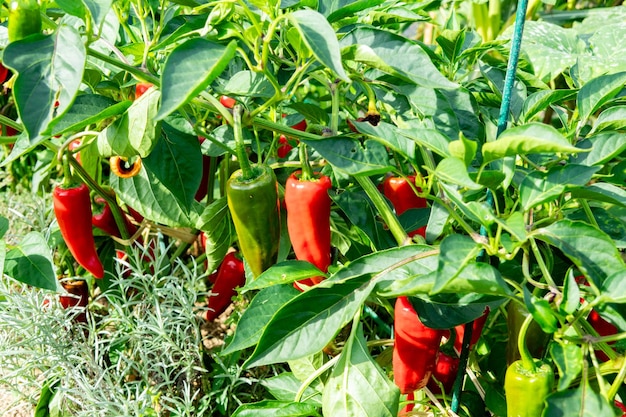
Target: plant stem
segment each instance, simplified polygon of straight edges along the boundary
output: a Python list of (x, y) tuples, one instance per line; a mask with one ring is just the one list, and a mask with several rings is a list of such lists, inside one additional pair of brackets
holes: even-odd
[(302, 141), (299, 145), (299, 156), (302, 168), (302, 173), (300, 179), (302, 181), (311, 181), (315, 179), (315, 177), (310, 165), (309, 162), (306, 146)]
[(533, 373), (536, 373), (536, 368), (535, 361), (528, 349), (525, 342), (527, 332), (530, 325), (533, 319), (532, 315), (530, 313), (525, 319), (521, 326), (519, 331), (517, 343), (519, 352), (521, 357), (522, 363), (523, 368)]

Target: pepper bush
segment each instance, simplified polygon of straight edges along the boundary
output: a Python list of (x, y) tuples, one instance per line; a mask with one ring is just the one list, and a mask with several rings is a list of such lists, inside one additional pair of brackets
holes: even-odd
[[(568, 10), (572, 2), (530, 6), (504, 130), (497, 134), (513, 28), (514, 2), (297, 1), (103, 0), (42, 2), (43, 32), (7, 43), (6, 23), (0, 27), (3, 65), (12, 71), (5, 83), (0, 120), (6, 152), (0, 167), (39, 193), (47, 193), (63, 179), (63, 154), (73, 174), (109, 203), (119, 226), (132, 208), (137, 233), (123, 233), (115, 239), (95, 230), (98, 252), (107, 274), (98, 281), (74, 263), (54, 224), (47, 230), (34, 230), (17, 242), (0, 240), (0, 269), (15, 281), (50, 292), (61, 291), (57, 276), (87, 278), (93, 297), (91, 326), (104, 331), (117, 316), (124, 261), (114, 259), (126, 250), (147, 273), (157, 275), (164, 262), (201, 264), (205, 277), (217, 269), (229, 249), (247, 237), (236, 234), (225, 195), (226, 182), (243, 156), (273, 168), (282, 194), (286, 179), (305, 162), (330, 178), (332, 261), (327, 273), (293, 255), (283, 210), (277, 262), (255, 278), (246, 264), (247, 283), (239, 290), (236, 331), (203, 365), (209, 371), (218, 364), (259, 375), (271, 368), (272, 376), (259, 380), (266, 397), (209, 407), (204, 385), (180, 402), (226, 416), (396, 416), (409, 402), (413, 411), (445, 415), (451, 407), (460, 415), (507, 415), (503, 374), (516, 355), (519, 326), (511, 324), (515, 306), (532, 316), (539, 345), (532, 353), (548, 362), (559, 376), (542, 415), (620, 415), (615, 405), (625, 400), (626, 274), (623, 252), (626, 245), (626, 61), (623, 55), (625, 6)], [(483, 333), (471, 352), (464, 385), (452, 395), (420, 390), (407, 398), (393, 382), (393, 300), (406, 295), (425, 326), (446, 331), (471, 322), (490, 311)], [(399, 214), (381, 189), (385, 178), (415, 176), (414, 193), (428, 202)], [(71, 392), (63, 380), (46, 386), (45, 399)], [(150, 244), (171, 249), (171, 256), (156, 263), (150, 256)], [(136, 175), (122, 174), (110, 161), (142, 164)], [(160, 386), (146, 377), (141, 388), (158, 404)], [(297, 291), (292, 283), (314, 277), (326, 278), (305, 291)], [(157, 415), (184, 415), (169, 402), (150, 411)], [(8, 221), (0, 217), (0, 238), (9, 229)], [(151, 85), (139, 98), (137, 84)], [(196, 362), (184, 372), (195, 373), (201, 362)], [(143, 314), (161, 314), (147, 305)], [(198, 234), (204, 243), (198, 255)], [(138, 383), (120, 378), (120, 385)], [(425, 227), (422, 234), (406, 233)], [(130, 342), (119, 349), (135, 349)]]

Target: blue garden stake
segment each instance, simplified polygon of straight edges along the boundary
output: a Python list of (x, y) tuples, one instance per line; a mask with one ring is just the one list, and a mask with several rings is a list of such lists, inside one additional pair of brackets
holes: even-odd
[[(518, 63), (527, 8), (528, 4), (528, 0), (520, 0), (517, 9), (513, 36), (511, 40), (511, 48), (506, 73), (502, 96), (502, 100), (499, 114), (496, 137), (500, 136), (507, 126), (511, 103), (511, 99), (515, 78)], [(460, 359), (459, 370), (453, 388), (453, 395), (451, 405), (451, 409), (454, 413), (458, 412), (466, 368), (469, 355), (469, 350), (472, 333), (472, 328), (473, 322), (465, 323), (463, 341)], [(493, 207), (494, 202), (493, 195), (487, 188), (486, 201), (489, 206)], [(478, 256), (477, 260), (482, 262), (486, 261), (486, 254), (484, 249)], [(480, 231), (481, 236), (487, 236), (487, 231), (484, 226), (481, 226)]]

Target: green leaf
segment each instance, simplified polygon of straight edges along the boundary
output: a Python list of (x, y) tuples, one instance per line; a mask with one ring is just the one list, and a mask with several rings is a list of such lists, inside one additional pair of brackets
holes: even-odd
[(220, 75), (234, 57), (236, 52), (237, 42), (232, 40), (226, 47), (205, 39), (197, 37), (190, 39), (176, 47), (169, 55), (165, 63), (161, 77), (161, 87), (162, 91), (160, 107), (156, 116), (156, 120), (161, 120), (194, 98), (207, 87)]
[(616, 417), (620, 415), (604, 397), (592, 389), (586, 381), (574, 389), (557, 392), (551, 395), (547, 399), (547, 405), (543, 412), (542, 416), (560, 417), (569, 416), (590, 417), (594, 416), (611, 417)]
[(350, 322), (372, 290), (374, 285), (369, 275), (363, 275), (345, 282), (339, 283), (324, 281), (311, 289), (294, 298), (278, 310), (267, 325), (254, 351), (244, 364), (245, 368), (270, 364), (304, 357), (322, 350), (336, 335), (343, 326)]
[(419, 145), (424, 147), (434, 152), (440, 156), (445, 157), (451, 156), (449, 149), (450, 140), (445, 136), (436, 130), (435, 129), (419, 128), (411, 128), (407, 129), (400, 129), (398, 133), (414, 141)]
[[(0, 239), (2, 239), (5, 235), (6, 233), (9, 229), (9, 221), (6, 217), (0, 216)], [(2, 271), (1, 267), (0, 269), (0, 273)]]
[[(328, 21), (332, 23), (347, 17), (353, 17), (356, 13), (364, 10), (384, 3), (384, 0), (344, 0), (342, 1), (320, 1), (319, 11), (327, 16)], [(325, 3), (328, 3), (329, 8), (325, 7)]]
[(167, 123), (163, 123), (163, 136), (157, 143), (150, 155), (142, 160), (147, 171), (170, 191), (177, 200), (181, 208), (188, 212), (201, 181), (202, 171), (202, 156), (199, 142), (196, 136), (192, 136), (174, 128)]
[[(64, 114), (71, 105), (80, 87), (86, 61), (86, 51), (79, 33), (73, 28), (62, 23), (51, 36), (34, 36), (9, 44), (3, 52), (3, 64), (16, 71), (18, 75), (13, 86), (13, 94), (19, 116), (24, 125), (31, 143), (36, 142), (41, 135), (45, 134), (60, 116)], [(58, 107), (53, 106), (58, 101)]]
[(601, 289), (602, 294), (602, 298), (607, 302), (612, 303), (617, 303), (621, 304), (626, 303), (626, 268), (625, 270), (619, 271), (609, 276), (603, 283)]
[(260, 275), (254, 280), (248, 283), (241, 291), (256, 290), (280, 284), (291, 283), (295, 281), (318, 276), (326, 275), (309, 262), (305, 261), (289, 260), (274, 265)]
[(435, 293), (439, 292), (445, 285), (456, 277), (464, 267), (474, 262), (480, 250), (480, 246), (469, 237), (455, 234), (452, 234), (445, 237), (441, 243), (438, 264), (438, 268), (436, 274), (436, 283), (431, 292)]
[(587, 277), (592, 277), (596, 285), (600, 286), (606, 277), (618, 272), (623, 271), (626, 267), (612, 239), (606, 234), (587, 223), (565, 219), (556, 222), (548, 226), (534, 231), (535, 237), (559, 249), (578, 267), (582, 269)]
[(523, 104), (522, 111), (520, 115), (519, 122), (522, 124), (529, 122), (536, 115), (551, 105), (570, 99), (577, 94), (577, 90), (571, 90), (541, 90), (531, 94), (527, 97)]
[(381, 121), (376, 127), (367, 122), (362, 122), (354, 121), (353, 124), (357, 131), (379, 141), (394, 151), (407, 156), (414, 155), (416, 146), (414, 141), (409, 139), (401, 134), (400, 133), (398, 128), (390, 124)]
[(531, 294), (529, 290), (524, 286), (524, 298), (525, 304), (528, 310), (544, 332), (550, 334), (558, 330), (558, 321), (548, 301), (544, 299), (538, 298)]
[(600, 132), (606, 130), (626, 130), (626, 106), (622, 105), (620, 106), (614, 106), (602, 111), (595, 121), (592, 129), (590, 133)]
[(434, 172), (435, 176), (439, 178), (439, 180), (473, 190), (477, 190), (484, 188), (479, 184), (475, 183), (468, 175), (467, 168), (463, 160), (455, 157), (449, 157), (440, 161)]
[(274, 95), (274, 89), (269, 81), (264, 77), (262, 73), (256, 73), (248, 70), (235, 73), (228, 81), (224, 87), (224, 91), (233, 96), (252, 97), (260, 97), (269, 98)]
[(552, 201), (560, 196), (566, 191), (579, 186), (583, 186), (589, 182), (594, 174), (601, 168), (599, 167), (588, 167), (583, 165), (570, 164), (562, 166), (557, 166), (552, 168), (547, 172), (537, 171), (533, 171), (526, 175), (520, 186), (520, 196), (524, 212), (538, 205)]
[(626, 150), (626, 140), (624, 140), (624, 133), (612, 131), (605, 131), (589, 137), (578, 144), (578, 147), (586, 150), (586, 153), (579, 154), (571, 158), (571, 162), (590, 166), (593, 165), (602, 165), (616, 157)]
[(474, 159), (478, 148), (478, 143), (472, 140), (467, 139), (462, 133), (459, 140), (456, 140), (449, 143), (449, 150), (451, 155), (456, 158), (463, 161), (466, 167), (469, 167)]
[(272, 400), (263, 400), (259, 402), (243, 404), (239, 406), (231, 416), (232, 417), (308, 417), (319, 416), (316, 406), (311, 404), (298, 402), (287, 402)]
[(232, 238), (233, 233), (226, 198), (224, 197), (216, 200), (207, 206), (201, 214), (196, 224), (196, 228), (204, 233), (204, 240), (206, 259), (206, 271), (212, 271), (217, 268), (225, 256), (232, 242)]
[(549, 349), (550, 356), (551, 356), (558, 369), (559, 375), (557, 390), (562, 391), (568, 388), (571, 384), (580, 374), (582, 372), (584, 360), (582, 350), (580, 346), (573, 344), (568, 344), (561, 341), (557, 342), (551, 343)]
[(453, 295), (446, 295), (442, 298), (432, 299), (426, 299), (420, 296), (416, 297), (408, 297), (412, 305), (415, 309), (423, 324), (431, 328), (446, 330), (450, 329), (461, 324), (467, 323), (478, 318), (484, 314), (486, 307), (488, 307), (493, 311), (506, 300), (503, 298), (497, 298), (481, 296), (458, 297)]
[(577, 100), (581, 123), (585, 123), (589, 117), (620, 92), (623, 88), (626, 81), (626, 72), (618, 72), (620, 73), (609, 74), (600, 76), (589, 81), (579, 90)]
[(386, 149), (383, 145), (373, 140), (366, 140), (363, 145), (357, 140), (341, 137), (333, 137), (319, 140), (308, 140), (302, 139), (301, 141), (315, 150), (335, 168), (349, 175), (367, 175), (382, 174), (391, 171), (393, 168), (390, 163)]
[(123, 115), (101, 131), (97, 138), (98, 150), (101, 156), (108, 157), (116, 155), (124, 157), (132, 157), (138, 155), (144, 158), (148, 156), (157, 143), (160, 135), (160, 124), (154, 121), (156, 115), (160, 93), (158, 89), (152, 88), (131, 104)]
[[(302, 383), (299, 379), (289, 372), (284, 372), (279, 375), (261, 380), (260, 384), (267, 389), (270, 394), (279, 401), (294, 401), (296, 395)], [(306, 400), (305, 402), (320, 407), (322, 406), (321, 393), (309, 386), (305, 390), (303, 396)]]
[(256, 294), (238, 322), (234, 337), (222, 352), (225, 355), (230, 354), (257, 344), (267, 324), (278, 310), (285, 304), (290, 301), (296, 296), (301, 293), (291, 285), (278, 285), (263, 289)]
[(109, 118), (115, 117), (125, 112), (132, 103), (128, 100), (120, 102), (119, 103), (105, 96), (93, 94), (78, 95), (73, 104), (54, 127), (53, 134), (58, 135), (68, 132), (76, 132), (90, 125), (95, 124)]
[(420, 44), (394, 33), (379, 29), (368, 27), (359, 27), (344, 35), (340, 42), (344, 59), (366, 64), (372, 67), (408, 82), (433, 88), (444, 88), (451, 89), (458, 88), (458, 85), (450, 81), (440, 73), (431, 60), (429, 55)]
[(447, 196), (464, 215), (481, 225), (488, 226), (497, 220), (491, 207), (484, 202), (479, 202), (475, 201), (465, 202), (462, 195), (458, 191), (455, 186), (448, 185), (443, 182), (439, 184)]
[(289, 18), (292, 23), (299, 31), (302, 38), (313, 53), (319, 62), (335, 72), (341, 79), (347, 82), (351, 82), (343, 67), (339, 45), (335, 31), (323, 15), (313, 10), (302, 9), (289, 14)]
[(571, 145), (566, 138), (562, 135), (553, 127), (545, 124), (534, 123), (511, 128), (504, 131), (497, 140), (490, 142), (484, 144), (482, 149), (483, 157), (483, 163), (487, 163), (508, 156), (523, 155), (541, 153), (576, 153), (585, 151)]
[(595, 183), (582, 188), (578, 188), (571, 191), (571, 196), (574, 198), (582, 198), (592, 200), (601, 201), (617, 205), (626, 206), (626, 190), (611, 184), (605, 183)]
[(108, 13), (111, 11), (113, 0), (81, 0), (87, 7), (94, 22), (96, 27), (100, 27), (106, 19)]
[(57, 392), (55, 388), (59, 385), (60, 381), (57, 380), (51, 383), (48, 381), (46, 381), (41, 390), (40, 396), (34, 411), (33, 417), (50, 417), (50, 405), (54, 398)]
[(334, 368), (324, 390), (322, 411), (324, 416), (343, 417), (359, 416), (364, 417), (396, 417), (398, 412), (399, 390), (385, 374), (369, 353), (363, 333), (362, 325), (360, 322), (357, 328), (353, 330), (342, 351), (339, 361)]
[(15, 248), (6, 253), (4, 269), (4, 273), (13, 278), (28, 285), (40, 288), (56, 291), (58, 286), (51, 252), (45, 238), (39, 232), (29, 232)]
[(570, 270), (565, 279), (563, 293), (563, 297), (559, 305), (559, 309), (561, 313), (565, 315), (574, 314), (577, 310), (580, 305), (580, 298), (581, 300), (580, 290), (576, 281), (576, 279), (572, 271)]

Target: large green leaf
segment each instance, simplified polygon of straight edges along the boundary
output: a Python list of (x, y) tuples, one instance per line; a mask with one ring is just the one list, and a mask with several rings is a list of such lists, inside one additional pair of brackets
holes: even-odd
[(559, 374), (558, 387), (556, 388), (560, 391), (567, 389), (572, 382), (579, 376), (583, 368), (584, 359), (581, 347), (575, 344), (559, 342), (555, 343), (551, 343), (549, 349), (550, 355), (557, 366)]
[(161, 77), (161, 104), (155, 119), (161, 120), (183, 105), (189, 102), (208, 86), (221, 74), (235, 56), (237, 45), (236, 41), (231, 41), (226, 47), (203, 38), (192, 38), (178, 46), (170, 53), (165, 63)]
[(254, 351), (244, 364), (244, 368), (265, 365), (305, 357), (321, 350), (332, 340), (342, 327), (351, 321), (373, 289), (374, 284), (370, 279), (370, 275), (364, 275), (339, 283), (324, 281), (311, 289), (301, 294), (285, 304), (278, 310), (267, 324)]
[(138, 99), (133, 102), (124, 114), (99, 133), (97, 140), (98, 150), (101, 156), (106, 157), (116, 155), (126, 157), (138, 156), (146, 157), (157, 144), (160, 134), (160, 123), (155, 123), (155, 119), (160, 93), (157, 89), (151, 88)]
[(626, 266), (612, 239), (606, 234), (598, 229), (584, 222), (568, 220), (564, 219), (556, 222), (546, 227), (535, 230), (533, 234), (537, 238), (559, 249), (578, 267), (585, 271), (585, 275), (592, 278), (599, 287), (606, 277), (623, 270)]
[(602, 416), (603, 417), (616, 417), (620, 415), (604, 397), (592, 389), (586, 380), (576, 388), (554, 393), (547, 398), (547, 405), (542, 415), (544, 416), (559, 417), (571, 416), (584, 417)]
[(285, 304), (301, 293), (291, 285), (277, 285), (272, 287), (264, 288), (256, 294), (238, 322), (234, 337), (224, 350), (222, 354), (230, 354), (257, 344), (267, 324), (278, 310)]
[(523, 208), (526, 212), (531, 208), (544, 203), (549, 202), (557, 198), (567, 190), (579, 186), (583, 186), (589, 182), (594, 174), (601, 168), (597, 167), (588, 167), (583, 165), (569, 164), (564, 166), (559, 166), (552, 168), (547, 172), (533, 171), (526, 175), (520, 186), (520, 196)]
[(504, 131), (497, 140), (490, 142), (484, 144), (482, 150), (484, 163), (509, 156), (543, 153), (576, 153), (585, 151), (570, 144), (567, 139), (554, 128), (552, 126), (538, 123), (531, 123), (526, 125), (511, 128)]
[(37, 232), (29, 232), (18, 245), (6, 253), (4, 268), (4, 274), (28, 285), (46, 289), (56, 291), (58, 286), (51, 252), (44, 236)]
[(286, 402), (274, 400), (262, 400), (261, 402), (241, 404), (230, 417), (315, 417), (319, 416), (316, 406), (311, 404), (299, 402)]
[(132, 103), (131, 101), (116, 102), (109, 98), (101, 95), (91, 94), (87, 94), (77, 96), (72, 106), (55, 125), (53, 131), (55, 136), (67, 132), (75, 132), (88, 126), (119, 115), (125, 112)]
[(323, 273), (309, 262), (296, 260), (290, 260), (277, 263), (250, 282), (243, 288), (244, 291), (251, 290), (256, 290), (280, 284), (289, 283), (295, 281), (322, 275)]
[[(283, 373), (270, 378), (263, 379), (260, 383), (275, 399), (282, 401), (293, 401), (302, 384), (302, 383), (292, 372), (281, 372)], [(321, 393), (310, 386), (305, 389), (303, 396), (303, 401), (321, 407)]]
[(577, 91), (568, 89), (566, 90), (540, 90), (528, 96), (523, 104), (522, 111), (519, 118), (520, 123), (525, 123), (531, 121), (532, 118), (540, 112), (544, 110), (551, 105), (571, 98), (576, 95)]
[(482, 186), (472, 181), (468, 174), (465, 163), (460, 158), (448, 157), (440, 161), (434, 172), (435, 175), (439, 180), (473, 190), (477, 190), (482, 188)]
[(361, 323), (353, 330), (342, 351), (341, 356), (330, 377), (324, 390), (322, 411), (325, 416), (342, 417), (396, 417), (398, 412), (399, 388), (388, 378), (380, 367), (373, 359), (368, 350)]
[(619, 73), (603, 75), (591, 80), (581, 87), (578, 93), (577, 101), (581, 122), (586, 122), (589, 117), (597, 110), (615, 96), (623, 89), (626, 82), (626, 72), (619, 72)]
[(437, 88), (458, 88), (458, 85), (450, 81), (441, 74), (432, 62), (427, 52), (417, 43), (394, 33), (379, 29), (367, 27), (359, 27), (346, 34), (340, 41), (343, 51), (344, 59), (351, 60), (366, 64), (408, 82), (420, 85)]
[(605, 131), (589, 137), (578, 144), (578, 148), (588, 150), (588, 152), (579, 154), (571, 158), (571, 162), (586, 165), (602, 165), (616, 157), (626, 150), (626, 142), (624, 133), (613, 131)]
[(587, 186), (583, 188), (578, 188), (571, 191), (572, 198), (581, 198), (606, 202), (623, 206), (626, 206), (626, 190), (611, 184), (598, 182)]
[(415, 152), (415, 142), (398, 133), (398, 128), (390, 124), (381, 121), (376, 127), (367, 122), (360, 122), (354, 121), (353, 124), (358, 132), (370, 136), (370, 137), (379, 141), (394, 151), (403, 154), (401, 155), (412, 156)]
[(346, 73), (341, 60), (341, 54), (337, 37), (334, 30), (326, 18), (318, 12), (311, 10), (302, 9), (294, 12), (289, 15), (290, 21), (298, 30), (302, 38), (318, 60), (324, 65), (335, 72), (340, 78), (347, 82), (351, 81)]
[(16, 71), (18, 75), (13, 86), (13, 94), (18, 113), (24, 125), (31, 143), (36, 142), (40, 136), (49, 132), (50, 128), (70, 107), (81, 85), (86, 61), (86, 51), (82, 40), (76, 29), (62, 23), (53, 34), (48, 36), (34, 36), (9, 44), (3, 52), (3, 64)]
[(333, 137), (319, 140), (310, 140), (302, 139), (301, 141), (314, 149), (335, 168), (350, 175), (367, 175), (382, 174), (388, 172), (393, 169), (390, 163), (388, 155), (384, 145), (373, 140), (367, 140), (362, 144), (357, 140), (344, 137)]
[(347, 17), (351, 17), (357, 13), (368, 8), (370, 8), (385, 2), (382, 0), (320, 0), (318, 3), (318, 11), (327, 17), (328, 21), (332, 23), (339, 20)]
[(607, 130), (618, 130), (622, 131), (626, 129), (626, 106), (625, 105), (610, 107), (600, 113), (594, 123), (591, 133)]
[(177, 200), (179, 204), (185, 211), (189, 210), (201, 181), (202, 171), (202, 156), (198, 139), (174, 128), (167, 123), (163, 123), (163, 135), (149, 156), (143, 160), (146, 169), (162, 184), (168, 189)]
[(226, 199), (227, 198), (223, 197), (206, 206), (196, 223), (196, 228), (204, 233), (204, 241), (206, 260), (206, 270), (211, 271), (217, 268), (227, 252), (232, 242), (233, 230)]

